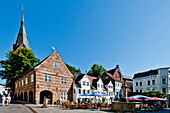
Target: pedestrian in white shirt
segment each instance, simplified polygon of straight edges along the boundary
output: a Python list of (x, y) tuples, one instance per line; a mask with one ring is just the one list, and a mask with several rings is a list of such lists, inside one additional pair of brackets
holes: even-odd
[(5, 102), (6, 98), (3, 94), (2, 101), (2, 105), (5, 106)]
[(11, 98), (9, 94), (8, 95), (6, 98), (7, 102), (7, 105), (9, 105), (11, 101)]

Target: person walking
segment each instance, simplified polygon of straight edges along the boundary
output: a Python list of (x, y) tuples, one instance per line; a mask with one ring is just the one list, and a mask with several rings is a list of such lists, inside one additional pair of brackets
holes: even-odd
[(5, 106), (5, 102), (6, 98), (3, 94), (2, 99), (2, 105)]
[(7, 105), (9, 105), (11, 101), (11, 98), (9, 94), (8, 95), (6, 98), (7, 102)]

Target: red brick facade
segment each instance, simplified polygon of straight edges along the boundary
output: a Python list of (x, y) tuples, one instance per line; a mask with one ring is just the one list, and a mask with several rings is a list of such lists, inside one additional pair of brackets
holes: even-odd
[[(66, 66), (61, 57), (57, 51), (55, 51), (49, 56), (33, 68), (30, 70), (23, 76), (16, 81), (15, 82), (15, 95), (20, 98), (26, 98), (26, 94), (27, 95), (27, 99), (22, 99), (24, 100), (31, 101), (32, 98), (30, 92), (33, 93), (33, 102), (36, 103), (40, 103), (44, 97), (41, 96), (44, 95), (50, 95), (51, 103), (53, 103), (58, 100), (60, 100), (61, 94), (60, 92), (67, 92), (67, 95), (66, 100), (72, 100), (72, 89), (73, 76), (72, 74)], [(59, 67), (54, 67), (54, 62), (57, 62), (59, 65)], [(35, 81), (31, 82), (31, 75), (34, 74), (34, 80)], [(66, 79), (66, 84), (64, 83), (63, 85), (62, 80), (62, 78)], [(52, 78), (45, 79), (45, 75), (49, 76)], [(27, 76), (27, 84), (25, 84), (25, 79)], [(24, 80), (24, 84), (22, 87), (22, 80)], [(19, 85), (19, 80), (20, 82), (20, 88)], [(17, 88), (16, 86), (17, 84)], [(25, 93), (25, 95), (23, 94)], [(68, 95), (69, 93), (69, 97)], [(31, 100), (30, 98), (31, 96)]]
[[(119, 65), (117, 65), (116, 68), (113, 69), (108, 71), (105, 71), (101, 77), (103, 81), (104, 79), (104, 83), (105, 81), (106, 83), (110, 81), (112, 82), (114, 87), (113, 86), (113, 90), (115, 90), (115, 81), (118, 81), (123, 82), (123, 76), (119, 68)], [(106, 78), (109, 77), (108, 79)], [(117, 75), (118, 75), (118, 76), (117, 77)]]

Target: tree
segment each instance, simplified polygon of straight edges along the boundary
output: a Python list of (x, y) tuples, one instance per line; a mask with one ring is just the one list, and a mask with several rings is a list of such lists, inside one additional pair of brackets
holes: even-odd
[(147, 91), (149, 92), (144, 92), (144, 94), (145, 96), (154, 97), (164, 98), (165, 97), (165, 93), (160, 91)]
[(3, 69), (4, 70), (0, 70), (0, 75), (3, 79), (7, 79), (7, 85), (9, 85), (13, 84), (14, 80), (22, 75), (27, 71), (37, 64), (40, 60), (34, 56), (34, 54), (31, 49), (23, 48), (22, 48), (15, 51), (16, 50), (12, 51), (8, 51), (8, 53), (6, 53), (6, 58), (8, 59), (4, 60), (1, 60), (0, 63)]
[(88, 75), (100, 78), (100, 77), (103, 73), (103, 72), (107, 70), (101, 65), (100, 66), (97, 64), (93, 64), (93, 66), (92, 66), (90, 71), (87, 73)]
[(67, 64), (66, 65), (70, 71), (81, 73), (80, 68), (76, 69), (76, 68)]

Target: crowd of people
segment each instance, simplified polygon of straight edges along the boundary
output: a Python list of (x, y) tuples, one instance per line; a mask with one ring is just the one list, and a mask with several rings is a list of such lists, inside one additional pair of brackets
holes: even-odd
[(6, 102), (6, 105), (9, 105), (11, 101), (11, 98), (9, 93), (7, 96), (3, 95), (1, 97), (1, 101), (3, 106), (5, 106), (5, 104)]

